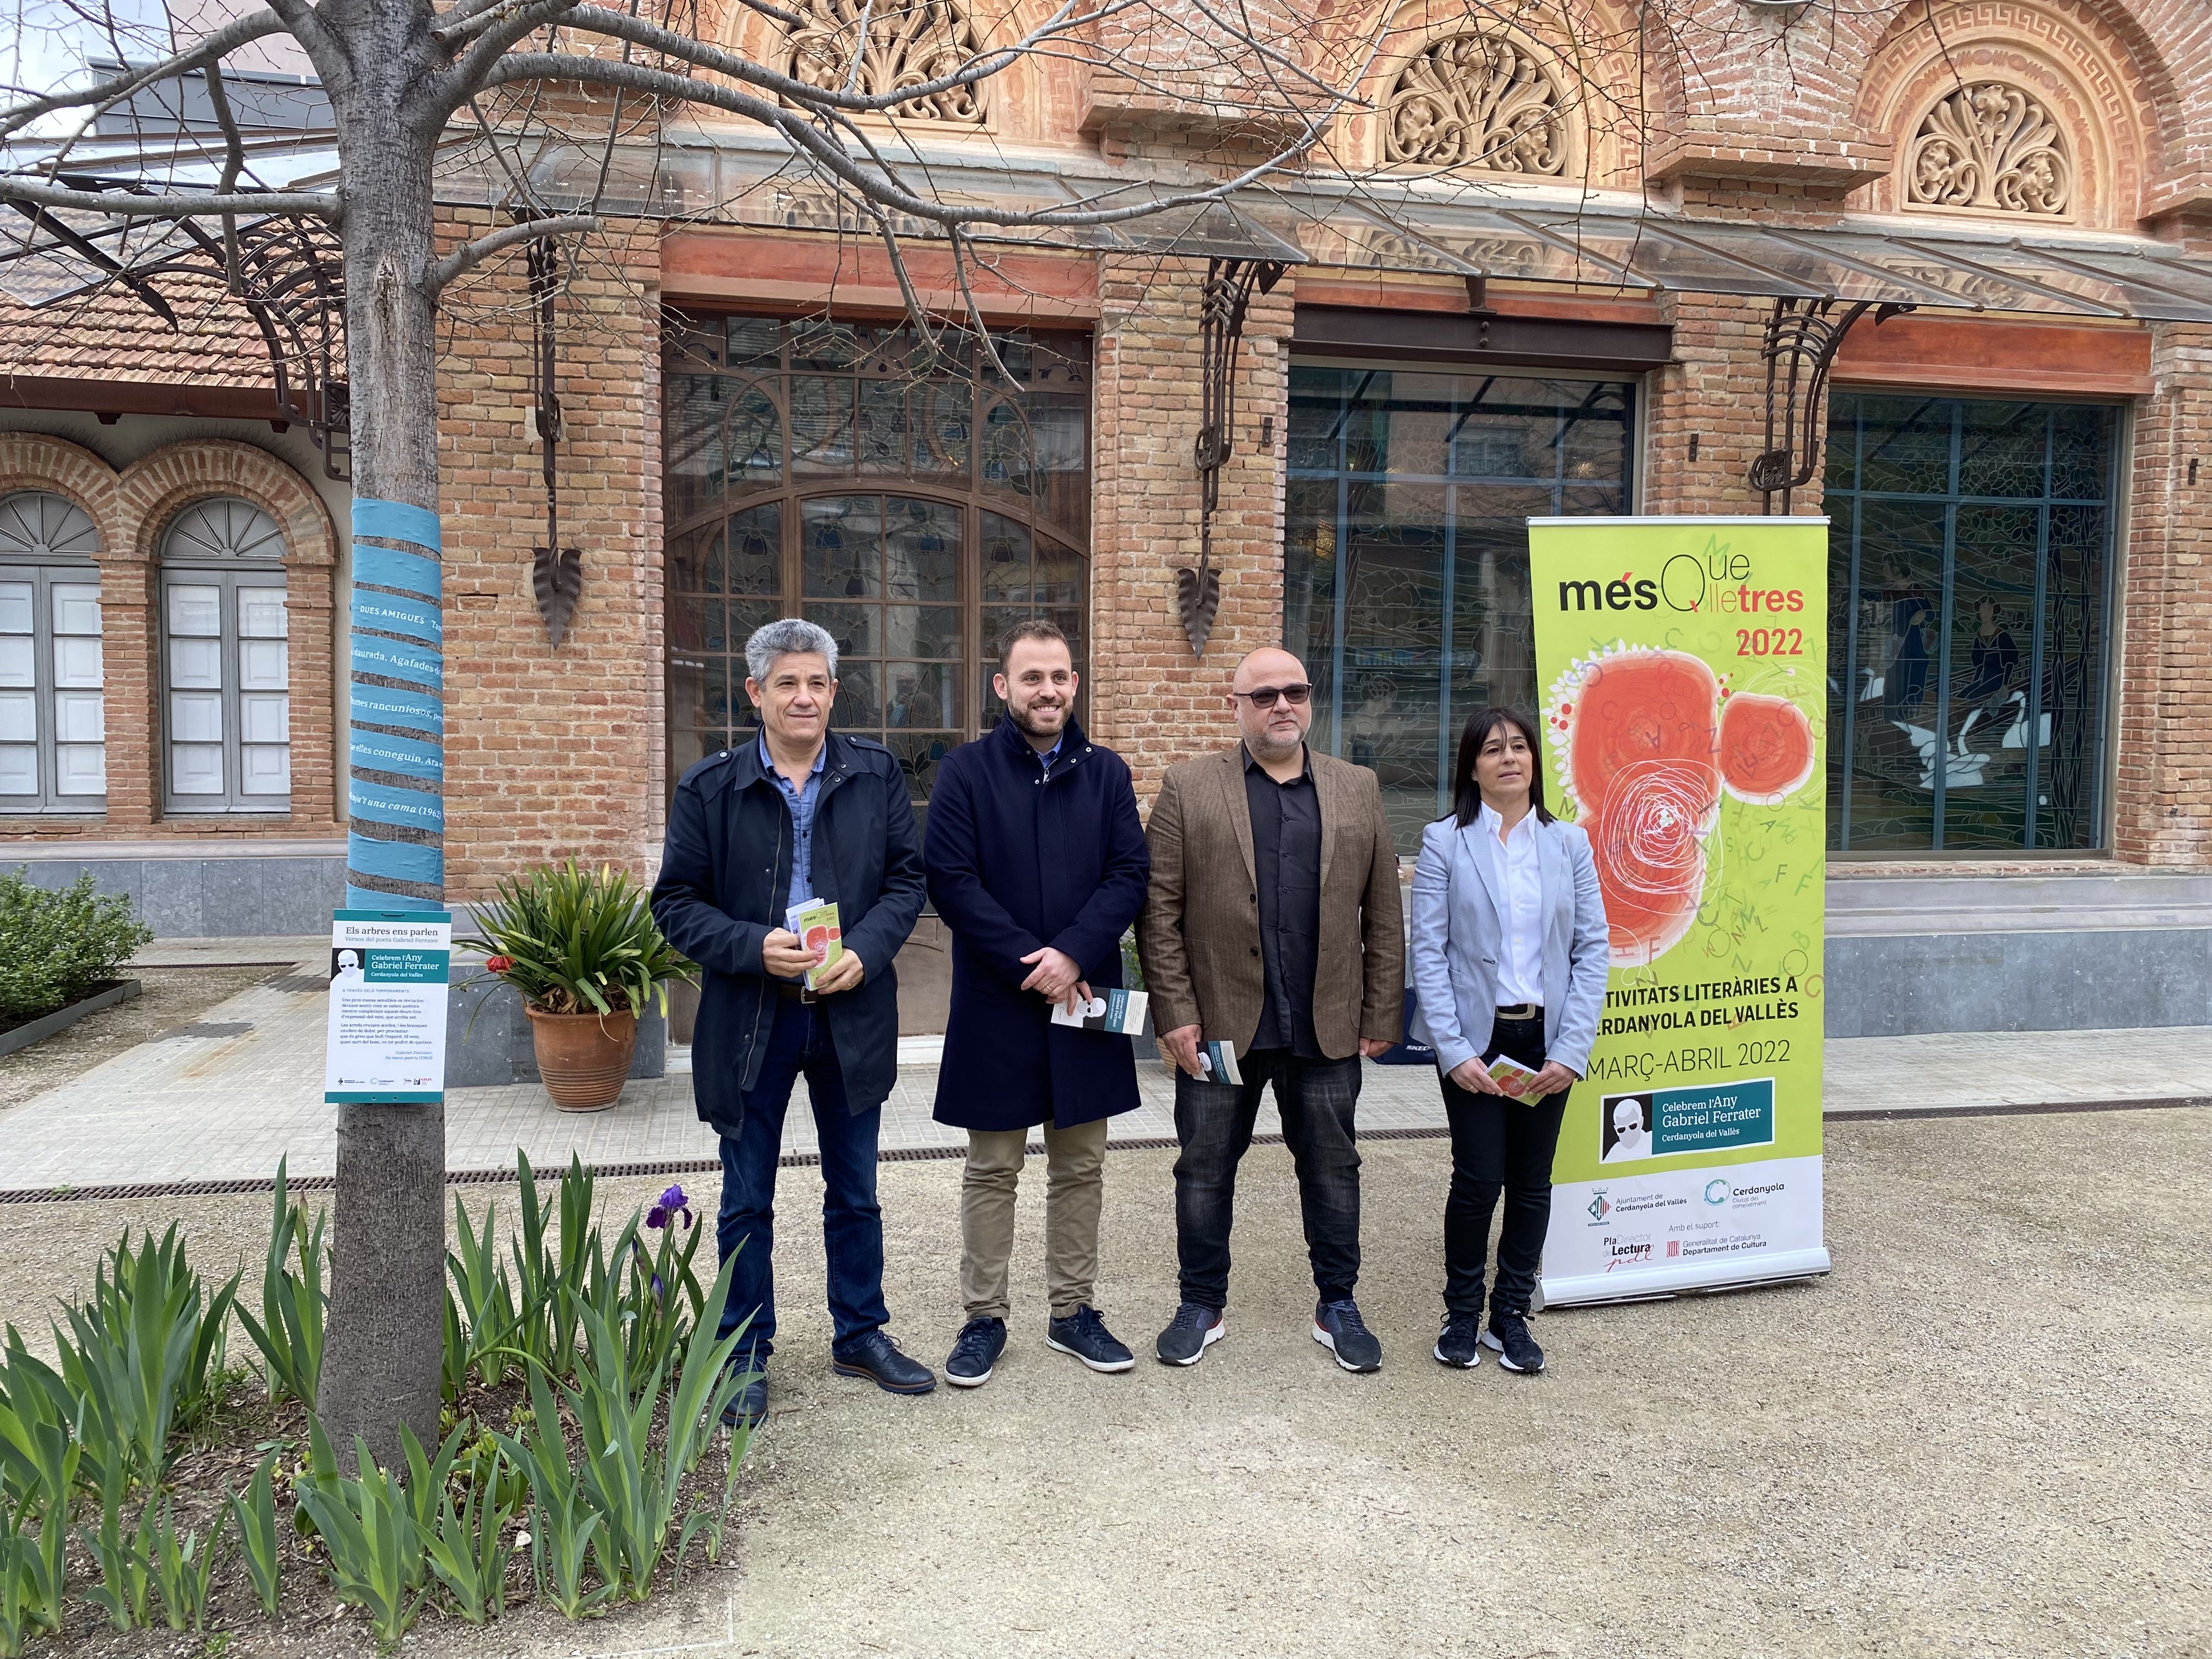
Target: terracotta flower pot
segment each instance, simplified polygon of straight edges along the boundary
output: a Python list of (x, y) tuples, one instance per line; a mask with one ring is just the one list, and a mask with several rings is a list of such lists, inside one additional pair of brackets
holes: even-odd
[(594, 1013), (558, 1014), (525, 1003), (531, 1023), (535, 1055), (544, 1084), (557, 1108), (573, 1112), (604, 1109), (617, 1102), (627, 1080), (636, 1039), (636, 1017), (630, 1010), (603, 1016)]

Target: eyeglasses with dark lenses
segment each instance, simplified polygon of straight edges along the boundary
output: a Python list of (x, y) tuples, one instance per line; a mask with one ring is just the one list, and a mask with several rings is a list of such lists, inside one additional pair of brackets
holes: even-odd
[(1308, 702), (1313, 689), (1310, 684), (1297, 684), (1280, 687), (1264, 687), (1249, 692), (1232, 693), (1236, 696), (1249, 698), (1254, 706), (1262, 710), (1273, 709), (1279, 697), (1291, 706), (1303, 706)]

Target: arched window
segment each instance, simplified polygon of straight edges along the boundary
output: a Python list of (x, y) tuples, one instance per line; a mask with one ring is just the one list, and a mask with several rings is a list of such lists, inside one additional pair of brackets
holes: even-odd
[(104, 698), (99, 574), (94, 558), (100, 545), (98, 531), (82, 508), (58, 493), (27, 490), (0, 501), (0, 813), (93, 813), (105, 808)]
[(744, 643), (755, 628), (780, 616), (803, 616), (823, 624), (840, 644), (840, 688), (832, 724), (883, 742), (896, 754), (922, 806), (943, 754), (996, 724), (1001, 708), (990, 690), (996, 640), (1017, 621), (1041, 615), (1061, 626), (1083, 667), (1087, 597), (1089, 340), (1081, 335), (1013, 334), (994, 337), (1010, 385), (975, 342), (946, 331), (933, 349), (907, 329), (737, 318), (671, 333), (666, 368), (667, 678), (670, 786), (703, 756), (751, 737), (757, 716), (744, 692)]
[(172, 814), (284, 812), (289, 810), (289, 698), (283, 537), (270, 515), (246, 501), (225, 497), (198, 501), (178, 514), (163, 535), (161, 550), (162, 673), (166, 696), (165, 809)]

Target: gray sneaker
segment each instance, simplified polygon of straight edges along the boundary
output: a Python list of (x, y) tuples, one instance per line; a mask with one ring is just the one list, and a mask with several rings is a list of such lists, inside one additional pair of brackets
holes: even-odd
[(1225, 1337), (1225, 1313), (1188, 1301), (1181, 1303), (1169, 1327), (1161, 1333), (1156, 1342), (1156, 1353), (1162, 1363), (1184, 1366), (1196, 1364), (1207, 1347)]
[(1330, 1348), (1341, 1369), (1363, 1374), (1380, 1370), (1383, 1356), (1379, 1340), (1367, 1330), (1355, 1302), (1349, 1297), (1317, 1304), (1312, 1332), (1315, 1340)]

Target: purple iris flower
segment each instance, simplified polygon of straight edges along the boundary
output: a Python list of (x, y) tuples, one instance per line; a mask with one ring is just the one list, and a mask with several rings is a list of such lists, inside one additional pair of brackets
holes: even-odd
[(687, 1228), (696, 1224), (696, 1218), (690, 1207), (689, 1200), (680, 1185), (672, 1185), (663, 1192), (658, 1201), (649, 1211), (647, 1217), (647, 1226), (657, 1230), (665, 1230), (673, 1225), (678, 1216), (681, 1216)]

